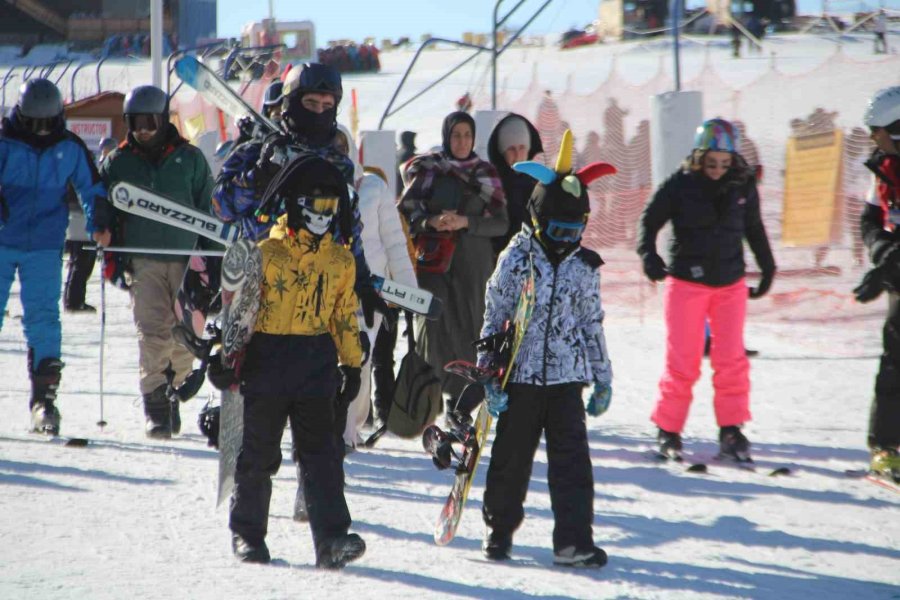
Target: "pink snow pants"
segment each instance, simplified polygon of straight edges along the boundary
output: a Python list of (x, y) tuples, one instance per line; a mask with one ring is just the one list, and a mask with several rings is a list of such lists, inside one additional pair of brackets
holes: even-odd
[(717, 422), (720, 427), (743, 424), (751, 418), (749, 407), (749, 361), (746, 357), (743, 336), (748, 294), (744, 278), (728, 286), (718, 287), (695, 283), (668, 277), (665, 284), (664, 307), (667, 329), (665, 370), (659, 383), (659, 396), (651, 420), (667, 432), (681, 433), (687, 418), (692, 398), (692, 387), (699, 377), (704, 345), (705, 323), (708, 319), (711, 331), (711, 364), (713, 369), (714, 407)]

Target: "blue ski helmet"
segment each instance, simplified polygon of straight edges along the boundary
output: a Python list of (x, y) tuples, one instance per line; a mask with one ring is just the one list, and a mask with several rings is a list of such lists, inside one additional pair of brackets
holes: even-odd
[(694, 141), (694, 149), (704, 151), (715, 151), (735, 153), (740, 151), (740, 142), (738, 130), (732, 123), (723, 119), (716, 118), (704, 121), (696, 130)]

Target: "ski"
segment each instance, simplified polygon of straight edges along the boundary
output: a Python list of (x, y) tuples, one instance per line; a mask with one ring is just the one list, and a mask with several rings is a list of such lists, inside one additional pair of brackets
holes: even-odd
[(852, 478), (864, 480), (872, 483), (878, 486), (900, 494), (900, 482), (896, 481), (889, 477), (877, 473), (870, 470), (846, 470), (845, 475)]
[(55, 444), (70, 447), (87, 447), (90, 443), (90, 439), (79, 437), (71, 437), (56, 435), (49, 435), (43, 432), (29, 431), (29, 433), (42, 438), (49, 444)]
[(708, 473), (708, 467), (706, 463), (700, 462), (686, 462), (682, 453), (673, 454), (664, 454), (655, 449), (646, 450), (645, 456), (656, 464), (661, 465), (684, 466), (683, 471), (690, 473), (695, 473), (704, 474)]
[(240, 238), (240, 227), (226, 223), (212, 216), (186, 206), (146, 188), (125, 182), (118, 182), (109, 191), (109, 197), (115, 207), (125, 212), (184, 229), (223, 244), (233, 243)]
[(373, 274), (372, 279), (373, 285), (377, 293), (386, 301), (421, 315), (430, 320), (435, 320), (440, 316), (443, 304), (440, 298), (435, 298), (431, 292), (424, 289), (405, 285)]
[[(186, 207), (151, 190), (119, 181), (109, 192), (115, 206), (123, 211), (196, 233), (229, 247), (240, 239), (240, 226), (223, 222), (215, 217)], [(386, 301), (431, 320), (435, 319), (440, 315), (442, 308), (442, 301), (427, 290), (404, 285), (392, 280), (375, 276), (372, 281), (377, 293)], [(181, 320), (190, 320), (192, 326), (187, 328), (197, 330), (200, 320), (191, 316)], [(223, 269), (222, 287), (227, 289), (230, 271)]]
[(198, 60), (195, 56), (186, 55), (175, 62), (175, 72), (181, 80), (194, 89), (205, 99), (217, 108), (237, 119), (248, 116), (257, 124), (259, 136), (263, 136), (279, 131), (278, 126), (258, 112), (243, 99), (237, 91), (206, 65)]

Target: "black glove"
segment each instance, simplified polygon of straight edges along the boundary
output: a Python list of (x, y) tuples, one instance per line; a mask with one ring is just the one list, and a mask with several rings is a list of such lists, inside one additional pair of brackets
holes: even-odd
[(359, 333), (359, 338), (362, 354), (361, 365), (365, 366), (369, 359), (371, 354), (371, 345), (369, 340), (369, 336), (365, 332), (361, 331)]
[(207, 378), (216, 389), (224, 391), (228, 389), (237, 382), (237, 378), (234, 369), (225, 367), (222, 363), (222, 355), (221, 352), (210, 357), (207, 372)]
[(249, 115), (246, 115), (236, 120), (235, 124), (241, 137), (247, 140), (254, 138), (256, 131), (256, 122), (254, 118)]
[(280, 134), (273, 134), (267, 138), (262, 147), (259, 158), (251, 171), (253, 183), (258, 190), (264, 190), (280, 170), (287, 163), (287, 147), (291, 140), (287, 136)]
[(342, 377), (342, 382), (337, 397), (337, 401), (340, 406), (346, 407), (352, 402), (359, 392), (361, 384), (361, 367), (339, 366)]
[(763, 271), (761, 277), (759, 284), (755, 287), (748, 288), (749, 297), (752, 299), (757, 299), (765, 295), (768, 291), (774, 279), (775, 271), (771, 270), (772, 271)]
[(853, 293), (857, 301), (861, 303), (867, 303), (877, 298), (884, 290), (884, 266), (879, 266), (870, 270), (865, 274), (861, 283), (853, 289)]
[(655, 282), (662, 281), (667, 276), (666, 265), (658, 254), (654, 253), (643, 256), (643, 268), (646, 275), (650, 280)]
[(368, 286), (361, 289), (357, 292), (361, 303), (366, 326), (371, 329), (374, 325), (374, 313), (377, 311), (383, 315), (386, 328), (389, 330), (396, 324), (396, 317), (385, 302), (372, 287)]

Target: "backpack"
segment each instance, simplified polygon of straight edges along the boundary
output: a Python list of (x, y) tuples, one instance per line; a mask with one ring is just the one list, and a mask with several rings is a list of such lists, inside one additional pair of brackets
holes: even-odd
[(421, 435), (425, 428), (432, 424), (443, 409), (443, 401), (440, 379), (431, 365), (416, 352), (411, 312), (405, 311), (409, 350), (402, 360), (397, 377), (394, 395), (387, 422), (387, 430), (402, 438), (414, 438)]

